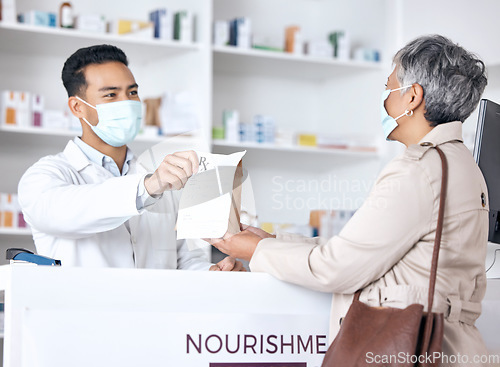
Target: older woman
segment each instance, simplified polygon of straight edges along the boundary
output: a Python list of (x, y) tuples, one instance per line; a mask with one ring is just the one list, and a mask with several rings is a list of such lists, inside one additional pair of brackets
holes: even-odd
[(280, 279), (320, 291), (333, 293), (330, 327), (330, 338), (335, 337), (339, 327), (339, 319), (345, 315), (356, 290), (362, 289), (360, 300), (372, 306), (386, 306), (402, 308), (413, 303), (427, 304), (429, 276), (437, 220), (442, 172), (441, 161), (436, 150), (430, 148), (438, 145), (447, 157), (449, 170), (445, 215), (439, 260), (433, 311), (445, 313), (443, 352), (449, 356), (468, 355), (470, 365), (479, 366), (478, 362), (472, 363), (474, 356), (487, 354), (481, 336), (474, 324), (479, 315), (486, 285), (484, 266), (488, 233), (488, 210), (487, 189), (482, 175), (471, 154), (462, 142), (462, 124), (477, 106), (487, 82), (483, 61), (441, 35), (419, 37), (401, 49), (394, 57), (395, 69), (389, 77), (381, 101), (383, 131), (387, 139), (399, 141), (407, 146), (405, 152), (390, 162), (380, 174), (367, 200), (338, 235), (330, 239), (301, 237), (296, 235), (281, 235), (276, 238), (263, 231), (250, 227), (238, 234), (212, 243), (228, 255), (249, 260), (251, 271), (267, 272)]

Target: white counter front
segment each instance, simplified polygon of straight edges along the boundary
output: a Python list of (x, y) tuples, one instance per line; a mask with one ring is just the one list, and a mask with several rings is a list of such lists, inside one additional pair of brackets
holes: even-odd
[(5, 314), (4, 367), (36, 366), (45, 367), (149, 366), (218, 367), (253, 362), (252, 366), (266, 366), (282, 362), (288, 366), (311, 367), (320, 365), (328, 344), (328, 324), (330, 308), (330, 295), (311, 291), (279, 281), (265, 274), (122, 269), (102, 269), (51, 267), (22, 264), (0, 266), (0, 290), (5, 290)]
[[(331, 303), (329, 294), (314, 292), (279, 281), (266, 274), (251, 273), (201, 272), (157, 270), (72, 268), (39, 266), (27, 264), (0, 265), (0, 290), (5, 290), (5, 320), (4, 367), (49, 367), (180, 366), (185, 367), (274, 366), (319, 367), (328, 345), (328, 323)], [(489, 279), (487, 292), (483, 304), (483, 313), (477, 323), (491, 354), (500, 355), (500, 279)]]

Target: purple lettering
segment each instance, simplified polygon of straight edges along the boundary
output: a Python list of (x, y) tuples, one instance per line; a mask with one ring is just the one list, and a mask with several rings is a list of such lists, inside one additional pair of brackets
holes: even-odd
[(267, 343), (275, 348), (273, 349), (275, 350), (271, 350), (268, 348), (266, 348), (266, 352), (272, 354), (276, 353), (278, 349), (277, 345), (271, 341), (271, 338), (275, 339), (276, 341), (277, 337), (276, 335), (269, 335), (267, 338)]
[(326, 339), (326, 335), (317, 335), (316, 338), (316, 353), (319, 354), (324, 354), (326, 353), (326, 349), (322, 350), (320, 350), (320, 347), (323, 347), (327, 345), (325, 342), (320, 342), (320, 339)]
[[(217, 353), (221, 350), (223, 346), (223, 342), (221, 338), (217, 335), (213, 334), (209, 336), (208, 336), (205, 341), (205, 346), (208, 352), (213, 354)], [(211, 350), (209, 347), (209, 342), (211, 338), (215, 338), (218, 340), (219, 344), (219, 345), (218, 349), (214, 350)]]
[(285, 343), (284, 341), (284, 337), (285, 336), (281, 335), (281, 353), (282, 355), (284, 351), (284, 347), (289, 346), (291, 349), (291, 354), (295, 353), (294, 352), (293, 343), (293, 335), (289, 336), (291, 337), (291, 339), (290, 343)]
[(307, 344), (306, 342), (305, 346), (300, 335), (297, 335), (298, 341), (298, 353), (299, 355), (301, 351), (300, 350), (302, 345), (302, 347), (304, 352), (307, 352), (307, 350), (310, 344), (310, 352), (312, 355), (313, 351), (313, 342), (311, 334), (307, 339)]
[(226, 334), (226, 348), (227, 352), (233, 354), (238, 352), (240, 347), (240, 335), (237, 335), (237, 346), (235, 350), (230, 350), (229, 347), (229, 335)]
[(201, 354), (202, 343), (201, 340), (201, 334), (199, 334), (199, 337), (198, 346), (196, 345), (194, 340), (193, 340), (189, 334), (187, 334), (187, 354), (191, 353), (190, 352), (189, 344), (191, 341), (191, 343), (197, 351), (197, 352)]
[[(244, 351), (245, 355), (247, 352), (247, 348), (252, 349), (253, 353), (256, 354), (255, 347), (257, 344), (257, 339), (255, 336), (251, 335), (244, 335)], [(248, 345), (247, 340), (251, 338), (253, 338), (253, 344), (249, 344)]]

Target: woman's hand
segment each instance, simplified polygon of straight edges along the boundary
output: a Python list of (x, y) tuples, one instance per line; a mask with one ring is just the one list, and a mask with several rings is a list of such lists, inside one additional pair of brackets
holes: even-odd
[(222, 252), (232, 257), (238, 258), (250, 261), (259, 242), (265, 238), (272, 238), (276, 237), (258, 228), (247, 226), (242, 226), (243, 230), (239, 233), (233, 235), (227, 234), (221, 239), (204, 239)]

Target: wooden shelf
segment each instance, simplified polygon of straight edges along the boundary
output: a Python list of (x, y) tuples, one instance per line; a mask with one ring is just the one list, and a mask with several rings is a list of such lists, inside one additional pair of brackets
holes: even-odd
[(0, 44), (0, 51), (5, 52), (22, 54), (67, 57), (79, 48), (97, 44), (108, 43), (115, 45), (123, 49), (133, 62), (146, 63), (151, 60), (200, 50), (202, 45), (195, 43), (182, 43), (175, 41), (168, 41), (153, 39), (134, 38), (133, 36), (93, 33), (70, 29), (44, 27), (21, 24), (5, 24), (0, 21), (0, 36), (2, 40)]
[(285, 152), (295, 154), (314, 154), (356, 157), (363, 158), (378, 158), (378, 152), (357, 150), (353, 149), (340, 149), (299, 146), (282, 146), (271, 144), (262, 143), (244, 142), (234, 143), (223, 140), (213, 140), (213, 147), (219, 147), (232, 148), (240, 150), (258, 150), (276, 152)]
[(288, 77), (318, 80), (331, 78), (347, 72), (356, 72), (382, 70), (382, 64), (373, 62), (365, 62), (350, 60), (339, 60), (332, 58), (326, 58), (314, 57), (306, 55), (293, 55), (288, 53), (272, 51), (267, 51), (255, 49), (243, 49), (231, 46), (213, 46), (212, 48), (214, 55), (214, 69), (216, 73), (225, 74), (253, 74), (274, 77)]

